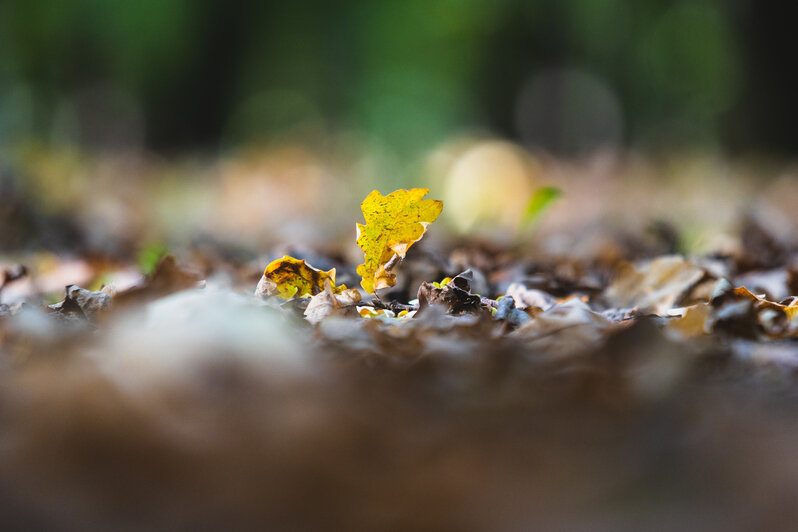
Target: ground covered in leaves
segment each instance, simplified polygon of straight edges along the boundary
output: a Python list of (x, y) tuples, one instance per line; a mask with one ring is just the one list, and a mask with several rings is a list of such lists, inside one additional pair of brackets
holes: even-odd
[[(212, 240), (167, 253), (160, 249), (141, 263), (90, 255), (61, 258), (31, 254), (4, 265), (0, 280), (0, 521), (24, 529), (86, 530), (92, 528), (334, 530), (788, 530), (798, 517), (798, 464), (793, 457), (798, 440), (798, 243), (761, 215), (741, 216), (730, 245), (715, 253), (679, 254), (677, 230), (664, 222), (611, 234), (591, 249), (553, 251), (525, 243), (454, 237), (418, 243), (386, 271), (384, 261), (367, 267), (384, 286), (376, 295), (339, 286), (359, 286), (358, 262), (339, 250), (275, 247), (257, 258)], [(310, 276), (304, 289), (271, 281), (300, 271)], [(58, 300), (47, 300), (55, 287), (65, 287)], [(297, 259), (271, 263), (289, 253)]]

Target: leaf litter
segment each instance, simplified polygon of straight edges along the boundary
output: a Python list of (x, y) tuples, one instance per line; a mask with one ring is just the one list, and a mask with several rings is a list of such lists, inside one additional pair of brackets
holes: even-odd
[[(734, 530), (798, 516), (793, 507), (769, 500), (769, 488), (795, 494), (794, 445), (797, 441), (798, 309), (794, 244), (751, 219), (743, 222), (739, 250), (725, 255), (650, 254), (648, 244), (632, 245), (627, 234), (617, 236), (626, 254), (577, 258), (454, 240), (432, 249), (422, 239), (444, 207), (423, 188), (366, 197), (357, 242), (365, 258), (359, 266), (332, 253), (276, 258), (265, 265), (252, 260), (161, 257), (149, 273), (121, 289), (110, 283), (95, 290), (70, 284), (59, 301), (46, 305), (35, 291), (10, 304), (2, 303), (2, 290), (37, 274), (23, 265), (8, 265), (0, 278), (1, 421), (0, 442), (0, 519), (71, 529), (121, 522), (166, 528), (319, 528), (372, 530), (512, 530), (543, 522), (602, 530), (667, 529), (700, 517), (708, 530)], [(335, 284), (337, 275), (349, 282), (360, 275), (362, 290)], [(630, 524), (627, 516), (644, 510), (654, 517)]]

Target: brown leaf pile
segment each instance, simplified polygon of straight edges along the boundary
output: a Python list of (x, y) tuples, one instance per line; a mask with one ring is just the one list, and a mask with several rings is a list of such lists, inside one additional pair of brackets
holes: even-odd
[[(625, 530), (789, 530), (797, 517), (798, 471), (792, 458), (798, 439), (796, 372), (798, 362), (795, 248), (748, 229), (745, 249), (773, 255), (754, 259), (747, 253), (693, 257), (635, 254), (633, 245), (624, 260), (554, 256), (468, 244), (438, 251), (420, 242), (397, 268), (399, 283), (380, 299), (348, 289), (336, 294), (330, 281), (310, 297), (287, 299), (252, 294), (264, 266), (259, 262), (164, 258), (150, 275), (123, 286), (67, 287), (62, 301), (45, 306), (35, 292), (0, 305), (0, 519), (5, 529), (510, 530), (554, 529)], [(305, 258), (351, 283), (355, 265), (324, 254)], [(0, 295), (34, 274), (10, 265), (1, 276)]]

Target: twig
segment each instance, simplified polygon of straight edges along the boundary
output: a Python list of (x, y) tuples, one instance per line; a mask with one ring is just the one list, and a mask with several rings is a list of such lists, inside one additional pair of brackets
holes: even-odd
[(419, 305), (404, 304), (396, 301), (384, 302), (378, 299), (366, 302), (359, 302), (356, 306), (367, 306), (378, 309), (390, 310), (394, 312), (408, 311), (414, 311), (419, 309)]
[[(419, 310), (419, 305), (404, 304), (394, 300), (390, 302), (385, 302), (377, 298), (369, 301), (361, 301), (351, 305), (352, 306), (370, 307), (377, 309), (390, 310), (394, 312), (409, 311), (407, 312)], [(496, 308), (498, 305), (498, 301), (483, 297), (482, 297), (479, 303), (488, 308)]]

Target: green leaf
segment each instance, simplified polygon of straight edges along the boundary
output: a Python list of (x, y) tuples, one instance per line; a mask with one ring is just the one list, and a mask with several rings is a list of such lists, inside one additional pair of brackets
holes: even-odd
[(164, 245), (157, 242), (147, 244), (140, 249), (137, 256), (137, 260), (139, 268), (145, 275), (151, 274), (154, 270), (156, 265), (160, 260), (163, 257), (169, 253), (169, 249)]
[(556, 200), (562, 196), (562, 192), (559, 188), (551, 186), (545, 186), (536, 190), (530, 199), (524, 211), (522, 218), (522, 224), (528, 225), (536, 222), (547, 208)]

